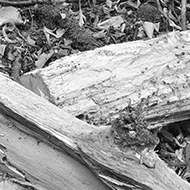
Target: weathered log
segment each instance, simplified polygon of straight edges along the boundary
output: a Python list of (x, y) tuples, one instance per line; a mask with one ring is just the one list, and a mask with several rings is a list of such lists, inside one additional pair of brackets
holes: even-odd
[[(48, 103), (31, 92), (27, 92), (25, 88), (20, 88), (20, 86), (9, 79), (1, 75), (2, 88), (0, 94), (0, 111), (1, 115), (0, 122), (0, 129), (1, 133), (0, 142), (0, 149), (3, 154), (0, 162), (6, 167), (2, 170), (12, 176), (16, 177), (21, 184), (34, 187), (38, 190), (45, 189), (52, 189), (59, 190), (63, 188), (68, 189), (79, 189), (94, 190), (101, 189), (105, 190), (109, 189), (88, 170), (80, 160), (76, 146), (76, 140), (80, 138), (81, 134), (92, 130), (94, 127), (79, 121), (69, 115), (51, 104), (45, 104)], [(69, 154), (74, 155), (75, 159), (71, 156), (67, 155)], [(50, 142), (51, 142), (55, 145), (53, 146)], [(58, 150), (55, 149), (56, 146)]]
[(43, 96), (56, 105), (61, 108), (76, 116), (85, 118), (94, 124), (98, 125), (111, 123), (117, 116), (119, 111), (126, 107), (130, 100), (132, 104), (137, 104), (142, 98), (149, 99), (149, 105), (162, 104), (166, 104), (166, 102), (170, 102), (176, 107), (175, 101), (183, 100), (190, 97), (189, 83), (190, 73), (190, 68), (188, 63), (190, 59), (189, 55), (190, 43), (189, 37), (190, 31), (180, 33), (174, 32), (164, 36), (146, 41), (137, 41), (107, 46), (91, 51), (81, 53), (55, 61), (49, 66), (43, 69), (37, 70), (26, 74), (21, 77), (21, 84), (39, 95)]
[[(0, 151), (1, 155), (0, 166), (0, 172), (6, 174), (8, 178), (13, 182), (13, 184), (9, 184), (5, 177), (5, 182), (2, 182), (1, 189), (5, 189), (6, 185), (9, 190), (14, 186), (14, 183), (19, 184), (24, 187), (30, 187), (35, 189), (33, 190), (52, 190), (50, 189), (58, 190), (62, 189), (73, 190), (79, 189), (80, 190), (98, 190), (96, 189), (108, 190), (109, 188), (105, 185), (82, 163), (79, 160), (75, 159), (66, 152), (65, 152), (60, 143), (52, 145), (49, 141), (48, 137), (44, 138), (45, 137), (39, 135), (36, 131), (31, 131), (33, 130), (29, 128), (33, 125), (28, 125), (27, 127), (23, 117), (19, 122), (12, 118), (11, 113), (9, 118), (9, 116), (0, 114)], [(21, 105), (17, 105), (20, 110), (25, 109)], [(16, 99), (12, 100), (8, 99), (16, 103)], [(39, 117), (44, 113), (39, 113)], [(51, 117), (50, 114), (46, 117)], [(31, 97), (28, 95), (27, 99)], [(29, 106), (28, 109), (33, 108)], [(20, 124), (23, 122), (24, 124)]]
[[(87, 124), (77, 119), (40, 97), (11, 80), (0, 74), (1, 85), (0, 92), (0, 112), (7, 117), (11, 118), (11, 122), (15, 125), (10, 127), (6, 133), (5, 126), (0, 125), (2, 133), (5, 133), (5, 137), (12, 133), (14, 136), (9, 136), (8, 141), (4, 138), (0, 138), (0, 144), (6, 148), (6, 159), (1, 159), (2, 164), (7, 160), (10, 165), (18, 169), (29, 181), (49, 189), (44, 183), (44, 175), (49, 179), (46, 185), (50, 183), (54, 189), (60, 189), (57, 185), (68, 185), (69, 189), (76, 189), (76, 185), (85, 180), (92, 180), (90, 186), (83, 184), (83, 189), (93, 189), (93, 184), (97, 182), (99, 186), (95, 189), (106, 189), (102, 184), (95, 181), (91, 174), (87, 174), (86, 167), (82, 167), (80, 162), (85, 162), (97, 176), (109, 186), (113, 189), (121, 190), (128, 188), (138, 188), (146, 190), (166, 190), (170, 189), (177, 190), (181, 189), (188, 190), (190, 185), (179, 177), (170, 169), (166, 165), (166, 164), (155, 155), (156, 161), (155, 168), (150, 168), (140, 163), (139, 159), (128, 152), (123, 151), (116, 146), (112, 137), (110, 127), (102, 127), (98, 128)], [(32, 152), (28, 157), (28, 150), (27, 146), (23, 145), (26, 136), (22, 136), (19, 146), (16, 146), (19, 138), (19, 134), (13, 134), (14, 130), (19, 130), (29, 135), (27, 139), (34, 137), (40, 140), (39, 145), (46, 146), (48, 141), (52, 146), (59, 147), (60, 153), (51, 148), (51, 159), (58, 159), (59, 163), (57, 167), (51, 166), (53, 161), (49, 163), (43, 162), (46, 158), (42, 153), (44, 148), (39, 150), (38, 143), (34, 142), (28, 147), (35, 146), (40, 153)], [(72, 167), (78, 166), (76, 177), (72, 172)], [(34, 153), (42, 159), (33, 161)], [(82, 176), (81, 180), (77, 179), (78, 174), (80, 175), (85, 173), (88, 175)], [(66, 158), (65, 152), (67, 152), (73, 157)], [(67, 181), (61, 183), (58, 179)], [(48, 172), (44, 167), (48, 165)], [(73, 166), (74, 160), (78, 162)], [(64, 173), (70, 173), (70, 177)], [(15, 138), (11, 143), (11, 138)], [(47, 148), (45, 154), (48, 154)], [(76, 179), (73, 182), (73, 176)], [(60, 176), (57, 176), (57, 171)], [(61, 171), (58, 167), (62, 168)], [(49, 181), (53, 178), (52, 182)], [(55, 156), (59, 153), (59, 156)]]

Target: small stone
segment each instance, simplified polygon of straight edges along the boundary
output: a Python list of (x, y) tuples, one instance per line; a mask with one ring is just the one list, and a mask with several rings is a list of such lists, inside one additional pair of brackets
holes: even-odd
[(153, 151), (155, 150), (149, 150), (146, 148), (142, 151), (140, 161), (140, 164), (143, 164), (150, 168), (155, 168), (155, 167), (157, 160), (157, 156), (155, 152)]

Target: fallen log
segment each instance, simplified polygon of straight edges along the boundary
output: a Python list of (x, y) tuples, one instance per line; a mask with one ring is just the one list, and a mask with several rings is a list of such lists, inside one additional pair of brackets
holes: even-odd
[[(29, 93), (12, 81), (1, 75), (3, 89), (2, 87), (0, 94), (1, 103), (0, 108), (0, 127), (1, 135), (0, 139), (1, 161), (2, 166), (0, 170), (13, 177), (13, 181), (23, 185), (24, 186), (30, 186), (38, 190), (45, 189), (52, 189), (59, 190), (63, 188), (70, 189), (87, 189), (85, 190), (109, 189), (91, 173), (87, 167), (85, 167), (83, 163), (79, 161), (79, 157), (75, 151), (77, 151), (75, 143), (77, 137), (80, 133), (77, 132), (77, 128), (88, 131), (92, 129), (85, 128), (85, 124), (79, 122), (75, 123), (75, 120), (72, 120), (70, 116), (58, 110), (57, 111), (55, 106), (48, 108), (48, 105), (36, 96), (33, 97), (33, 93)], [(66, 153), (67, 148), (65, 148), (65, 145), (72, 147), (72, 151)], [(67, 153), (74, 155), (78, 159), (75, 159)], [(69, 131), (70, 137), (66, 135)], [(65, 122), (64, 127), (61, 125)], [(61, 133), (57, 132), (61, 129)], [(65, 140), (67, 143), (63, 144)], [(73, 126), (76, 130), (72, 129)]]
[[(60, 189), (60, 186), (66, 186), (66, 189), (79, 189), (95, 189), (107, 189), (97, 180), (100, 179), (107, 185), (113, 189), (119, 190), (128, 188), (131, 189), (137, 188), (147, 190), (166, 190), (170, 189), (177, 190), (182, 189), (187, 190), (190, 188), (190, 184), (183, 180), (178, 176), (153, 152), (155, 163), (153, 167), (149, 167), (147, 163), (141, 163), (141, 159), (130, 152), (126, 145), (122, 150), (115, 142), (113, 134), (114, 130), (113, 127), (101, 127), (97, 128), (81, 121), (72, 116), (50, 103), (45, 99), (38, 96), (15, 82), (0, 74), (1, 85), (0, 92), (0, 111), (3, 116), (1, 116), (1, 133), (7, 138), (0, 138), (1, 150), (6, 155), (2, 157), (1, 162), (12, 171), (21, 171), (16, 173), (26, 182), (30, 182), (37, 189), (43, 188), (48, 189), (49, 183), (53, 189)], [(86, 166), (80, 164), (84, 163), (96, 174), (97, 179), (90, 173), (86, 170)], [(7, 117), (15, 126), (10, 125), (4, 117)], [(43, 148), (50, 145), (50, 156), (48, 152), (48, 148)], [(27, 151), (33, 146), (36, 151)], [(50, 162), (46, 161), (47, 155), (51, 158)], [(156, 116), (151, 120), (156, 122)], [(58, 159), (58, 164), (52, 161)], [(73, 168), (78, 168), (74, 171), (78, 173), (73, 172)], [(34, 159), (36, 155), (39, 160)], [(33, 138), (32, 141), (27, 139)], [(59, 150), (57, 153), (56, 146)], [(71, 156), (67, 156), (66, 152)], [(173, 115), (171, 110), (170, 115)], [(150, 108), (153, 110), (154, 106)], [(12, 133), (16, 130), (16, 133)]]
[[(26, 125), (22, 125), (22, 124), (7, 116), (0, 114), (0, 134), (1, 132), (0, 143), (1, 158), (0, 163), (0, 172), (5, 174), (7, 177), (4, 178), (6, 184), (10, 181), (14, 184), (18, 184), (22, 187), (27, 189), (42, 190), (48, 190), (52, 189), (59, 190), (63, 188), (70, 190), (81, 189), (91, 190), (102, 189), (108, 190), (108, 188), (89, 171), (89, 169), (72, 157), (62, 149), (59, 148), (58, 145), (52, 145), (51, 143), (47, 143), (48, 139), (46, 139), (46, 143), (44, 142), (45, 140), (36, 133), (31, 130), (26, 128)], [(1, 186), (5, 185), (3, 181)], [(8, 186), (10, 190), (11, 188)]]
[[(22, 85), (39, 95), (47, 99), (62, 109), (76, 116), (96, 125), (103, 125), (110, 124), (118, 115), (119, 111), (123, 109), (131, 102), (132, 106), (138, 104), (143, 98), (148, 99), (149, 106), (159, 104), (159, 109), (168, 102), (172, 103), (174, 109), (177, 105), (173, 103), (190, 97), (189, 82), (190, 72), (188, 63), (190, 59), (189, 55), (190, 41), (189, 37), (190, 31), (181, 33), (173, 32), (161, 37), (145, 41), (137, 41), (107, 46), (91, 51), (81, 53), (55, 61), (49, 66), (43, 69), (33, 71), (22, 76), (20, 81)], [(190, 117), (185, 115), (177, 108), (184, 120)], [(164, 112), (168, 109), (163, 108)], [(159, 119), (156, 120), (160, 123)], [(163, 122), (166, 122), (164, 118)]]

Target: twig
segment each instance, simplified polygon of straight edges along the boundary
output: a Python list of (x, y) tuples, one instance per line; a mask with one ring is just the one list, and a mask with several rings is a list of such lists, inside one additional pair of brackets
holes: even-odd
[(14, 0), (16, 1), (1, 0), (0, 0), (0, 4), (8, 5), (17, 6), (28, 6), (38, 4), (48, 3), (59, 2), (65, 2), (65, 0), (32, 0), (20, 1)]
[(187, 0), (182, 0), (181, 3), (181, 15), (182, 29), (183, 31), (186, 30), (186, 10)]

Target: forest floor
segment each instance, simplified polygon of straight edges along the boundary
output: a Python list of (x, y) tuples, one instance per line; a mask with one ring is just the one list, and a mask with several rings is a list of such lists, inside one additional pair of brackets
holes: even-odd
[[(84, 51), (90, 50), (107, 45), (120, 43), (137, 40), (145, 40), (165, 34), (170, 31), (176, 30), (180, 31), (189, 29), (190, 11), (190, 6), (189, 1), (185, 2), (176, 0), (172, 1), (146, 0), (137, 1), (113, 0), (57, 0), (51, 1), (35, 0), (22, 0), (16, 1), (12, 0), (0, 1), (1, 6), (0, 13), (0, 71), (6, 74), (16, 81), (25, 73), (40, 68), (47, 67), (49, 63), (60, 58)], [(156, 149), (160, 157), (167, 162), (170, 167), (180, 176), (186, 180), (190, 180), (190, 165), (189, 161), (190, 155), (190, 129), (183, 123), (179, 123), (175, 130), (170, 125), (160, 131), (159, 136), (160, 142)], [(11, 189), (12, 186), (19, 185), (12, 183), (7, 184), (7, 189)], [(4, 173), (0, 178), (4, 179)], [(0, 183), (0, 188), (4, 184)], [(21, 189), (30, 189), (28, 187)]]

